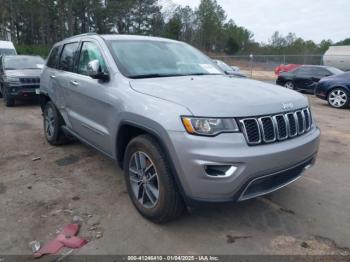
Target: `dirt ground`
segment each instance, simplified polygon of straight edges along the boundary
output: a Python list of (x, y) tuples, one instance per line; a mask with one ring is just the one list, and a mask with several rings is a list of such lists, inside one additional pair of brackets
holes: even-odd
[(338, 110), (330, 108), (325, 102), (309, 96), (314, 117), (322, 130), (321, 146), (316, 166), (307, 172), (303, 178), (283, 189), (267, 196), (240, 203), (235, 203), (208, 209), (193, 210), (178, 220), (165, 225), (156, 225), (144, 219), (137, 213), (127, 195), (121, 171), (113, 161), (78, 142), (66, 146), (52, 147), (44, 139), (40, 108), (34, 104), (27, 104), (7, 109), (0, 100), (0, 254), (30, 254), (29, 242), (35, 240), (44, 243), (54, 237), (57, 231), (74, 218), (82, 220), (81, 236), (91, 241), (82, 248), (72, 254), (219, 254), (350, 254), (350, 109)]

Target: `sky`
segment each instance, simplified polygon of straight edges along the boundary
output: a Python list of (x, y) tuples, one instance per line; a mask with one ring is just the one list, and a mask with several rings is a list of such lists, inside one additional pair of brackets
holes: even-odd
[[(294, 32), (297, 36), (307, 40), (312, 40), (318, 43), (324, 39), (330, 39), (335, 42), (342, 40), (346, 38), (350, 38), (350, 0), (216, 0), (226, 12), (228, 19), (232, 18), (237, 25), (245, 27), (253, 32), (255, 41), (260, 42), (267, 42), (275, 30), (286, 36), (289, 32)], [(193, 8), (198, 7), (200, 0), (173, 0), (173, 2), (184, 6), (188, 5)]]

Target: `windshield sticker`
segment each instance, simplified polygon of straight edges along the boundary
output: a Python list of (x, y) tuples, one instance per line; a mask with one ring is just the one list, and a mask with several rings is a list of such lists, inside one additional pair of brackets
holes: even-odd
[(212, 65), (210, 64), (200, 64), (201, 67), (209, 73), (212, 74), (220, 74), (221, 72), (216, 68)]
[(36, 64), (37, 68), (42, 69), (43, 69), (43, 66), (45, 65), (41, 64)]

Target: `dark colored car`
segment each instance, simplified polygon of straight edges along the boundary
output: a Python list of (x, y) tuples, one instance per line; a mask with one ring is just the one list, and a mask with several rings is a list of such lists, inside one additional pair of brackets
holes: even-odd
[(315, 95), (319, 98), (324, 99), (322, 100), (327, 100), (330, 105), (335, 108), (345, 108), (350, 106), (350, 72), (346, 72), (346, 73), (324, 78), (317, 84), (315, 91)]
[[(235, 76), (237, 77), (246, 78), (247, 76), (245, 75), (240, 71), (238, 67), (232, 67), (228, 65), (224, 62), (220, 60), (213, 60), (216, 65), (227, 75)], [(235, 71), (234, 68), (237, 68)]]
[(317, 84), (322, 78), (343, 73), (343, 71), (333, 67), (319, 66), (303, 65), (291, 71), (287, 72), (282, 72), (279, 76), (276, 81), (277, 84), (285, 87), (290, 89), (304, 91), (314, 93), (314, 89), (316, 88)]
[(4, 99), (6, 106), (15, 106), (15, 99), (20, 99), (33, 98), (35, 95), (35, 89), (40, 88), (40, 77), (42, 70), (43, 65), (45, 62), (41, 57), (37, 56), (31, 56), (17, 55), (15, 56), (2, 56), (0, 60), (0, 97), (4, 97)]

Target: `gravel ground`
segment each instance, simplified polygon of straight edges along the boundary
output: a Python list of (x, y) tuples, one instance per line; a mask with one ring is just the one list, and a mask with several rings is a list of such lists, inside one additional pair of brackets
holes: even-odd
[(193, 210), (178, 220), (165, 225), (156, 225), (142, 218), (133, 207), (127, 195), (121, 171), (114, 162), (86, 146), (78, 142), (66, 146), (52, 147), (44, 139), (40, 109), (37, 105), (27, 104), (7, 109), (1, 101), (0, 106), (0, 255), (11, 254), (30, 254), (28, 243), (34, 239), (44, 243), (54, 237), (56, 232), (76, 216), (82, 220), (81, 236), (90, 240), (89, 244), (72, 254), (251, 254), (349, 254), (350, 238), (350, 110), (338, 110), (330, 108), (325, 102), (309, 96), (314, 117), (322, 130), (321, 146), (316, 166), (307, 172), (303, 178), (283, 189), (267, 196), (240, 203), (235, 203), (208, 209)]

